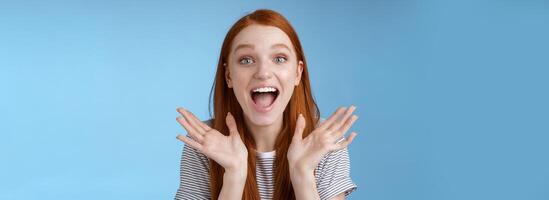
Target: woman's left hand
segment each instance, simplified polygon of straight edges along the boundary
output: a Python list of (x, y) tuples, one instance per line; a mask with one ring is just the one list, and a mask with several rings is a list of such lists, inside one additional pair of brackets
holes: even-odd
[(313, 172), (322, 158), (331, 151), (345, 148), (350, 144), (356, 135), (353, 131), (347, 139), (339, 143), (337, 143), (345, 134), (356, 120), (358, 117), (352, 114), (356, 107), (352, 106), (348, 108), (340, 108), (318, 127), (305, 138), (303, 138), (302, 134), (305, 127), (306, 126), (304, 117), (300, 114), (298, 118), (296, 127), (293, 138), (288, 150), (287, 157), (289, 162), (290, 172), (302, 174), (305, 173)]

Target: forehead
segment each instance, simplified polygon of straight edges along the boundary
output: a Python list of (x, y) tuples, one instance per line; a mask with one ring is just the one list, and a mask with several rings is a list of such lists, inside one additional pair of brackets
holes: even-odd
[(267, 49), (276, 44), (283, 44), (287, 45), (291, 49), (293, 49), (293, 46), (288, 36), (280, 29), (276, 27), (272, 26), (258, 25), (254, 24), (247, 27), (240, 31), (235, 37), (232, 43), (230, 51), (234, 53), (236, 47), (242, 44), (246, 44), (253, 45), (257, 51), (257, 49)]

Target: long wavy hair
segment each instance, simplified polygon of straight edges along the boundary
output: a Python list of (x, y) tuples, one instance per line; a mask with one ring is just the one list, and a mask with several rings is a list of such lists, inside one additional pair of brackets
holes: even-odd
[[(301, 113), (305, 118), (307, 125), (303, 133), (304, 138), (312, 132), (319, 119), (319, 109), (313, 98), (306, 61), (300, 41), (294, 29), (286, 18), (274, 11), (270, 10), (261, 9), (244, 16), (235, 23), (227, 33), (222, 45), (215, 78), (210, 94), (210, 106), (213, 106), (213, 116), (211, 108), (209, 109), (212, 120), (213, 128), (228, 136), (229, 132), (224, 119), (229, 111), (235, 118), (239, 133), (248, 151), (248, 171), (242, 199), (249, 200), (260, 200), (256, 179), (256, 157), (254, 149), (256, 149), (256, 145), (250, 133), (247, 129), (244, 120), (244, 113), (238, 102), (232, 89), (228, 87), (225, 78), (225, 67), (222, 63), (228, 63), (228, 58), (233, 40), (238, 33), (246, 27), (255, 24), (271, 26), (276, 27), (285, 32), (290, 39), (296, 52), (297, 60), (303, 61), (303, 69), (301, 79), (299, 85), (295, 86), (292, 96), (283, 113), (283, 126), (281, 132), (277, 137), (275, 145), (277, 154), (274, 164), (275, 170), (274, 194), (273, 199), (295, 199), (295, 194), (290, 180), (288, 163), (286, 155), (294, 132), (298, 115)], [(224, 168), (218, 164), (213, 160), (209, 160), (210, 172), (210, 186), (212, 199), (218, 199), (222, 187), (223, 181)]]

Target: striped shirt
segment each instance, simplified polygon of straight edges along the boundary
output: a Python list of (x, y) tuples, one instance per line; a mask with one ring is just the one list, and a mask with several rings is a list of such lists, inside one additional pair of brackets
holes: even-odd
[[(317, 190), (321, 200), (330, 199), (343, 192), (347, 196), (357, 189), (357, 185), (350, 179), (350, 162), (348, 150), (344, 149), (333, 151), (325, 155), (316, 167), (315, 176)], [(180, 166), (180, 185), (175, 196), (175, 200), (200, 200), (211, 199), (209, 180), (209, 162), (206, 156), (188, 145), (184, 145)], [(272, 199), (274, 188), (274, 163), (276, 156), (276, 150), (269, 152), (255, 152), (256, 156), (256, 180), (260, 196), (262, 200), (268, 200)]]

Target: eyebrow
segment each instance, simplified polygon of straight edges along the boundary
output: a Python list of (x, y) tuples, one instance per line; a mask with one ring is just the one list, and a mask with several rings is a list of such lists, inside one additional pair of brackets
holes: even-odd
[[(237, 52), (239, 49), (248, 48), (254, 49), (254, 45), (250, 44), (241, 44), (239, 45), (235, 48), (233, 52)], [(271, 49), (278, 48), (285, 48), (289, 51), (291, 52), (290, 48), (286, 45), (282, 43), (278, 43), (273, 45), (272, 44)]]
[(254, 49), (254, 45), (248, 44), (241, 44), (239, 45), (235, 48), (233, 52), (236, 52), (240, 49), (245, 48), (249, 48)]
[(277, 43), (279, 44), (275, 44), (271, 46), (271, 49), (278, 48), (285, 48), (289, 51), (291, 52), (290, 48), (286, 45), (281, 43)]

